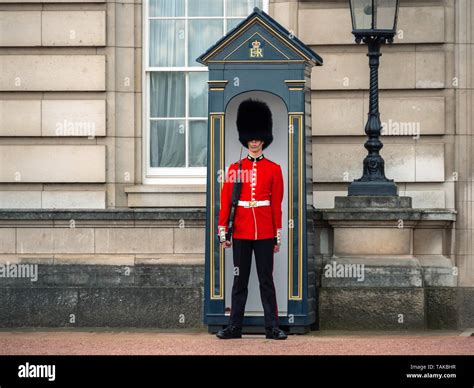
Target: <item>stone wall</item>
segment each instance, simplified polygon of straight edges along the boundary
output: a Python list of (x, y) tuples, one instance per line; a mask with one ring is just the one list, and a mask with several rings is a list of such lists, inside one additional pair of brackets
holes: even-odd
[[(0, 52), (3, 72), (0, 77), (0, 146), (30, 146), (38, 163), (31, 163), (24, 154), (13, 151), (3, 157), (7, 168), (0, 177), (0, 196), (3, 208), (81, 208), (183, 206), (183, 194), (186, 206), (204, 206), (203, 185), (179, 186), (174, 188), (174, 203), (166, 199), (169, 187), (142, 185), (142, 112), (141, 99), (142, 77), (142, 1), (51, 2), (5, 0), (0, 6), (0, 19), (3, 31)], [(384, 137), (383, 155), (386, 161), (387, 175), (398, 182), (401, 195), (413, 196), (415, 208), (455, 208), (454, 182), (456, 178), (454, 137), (457, 122), (467, 116), (457, 114), (460, 86), (455, 80), (456, 56), (455, 5), (462, 4), (453, 0), (409, 1), (401, 0), (399, 35), (394, 45), (384, 47), (380, 75), (382, 119), (394, 135)], [(327, 0), (323, 1), (276, 1), (270, 3), (270, 14), (295, 33), (324, 57), (325, 66), (313, 69), (312, 84), (313, 175), (315, 204), (318, 208), (334, 207), (334, 197), (345, 193), (349, 182), (361, 175), (365, 120), (368, 107), (368, 66), (365, 46), (353, 44), (347, 1)], [(87, 125), (81, 135), (60, 127), (66, 123), (90, 123), (94, 129), (94, 137), (90, 138)], [(420, 139), (414, 139), (410, 134), (419, 131)], [(61, 158), (62, 153), (70, 154), (69, 158)]]
[(124, 187), (141, 181), (141, 4), (130, 1), (119, 2), (100, 0), (89, 1), (5, 0), (0, 5), (0, 68), (0, 143), (3, 167), (0, 176), (0, 208), (102, 208), (127, 206)]
[[(66, 311), (80, 305), (79, 300), (92, 300), (80, 290), (99, 288), (104, 292), (112, 285), (108, 300), (131, 300), (142, 291), (145, 305), (157, 295), (168, 301), (177, 300), (170, 294), (147, 294), (142, 275), (134, 277), (134, 282), (122, 284), (120, 272), (126, 267), (146, 266), (153, 281), (158, 281), (162, 263), (172, 267), (177, 279), (182, 279), (180, 263), (188, 263), (191, 271), (202, 271), (204, 249), (203, 224), (187, 224), (189, 215), (183, 215), (186, 227), (179, 227), (180, 217), (166, 220), (167, 209), (203, 209), (205, 202), (205, 186), (182, 183), (178, 185), (143, 185), (142, 73), (142, 0), (2, 0), (0, 9), (0, 209), (13, 209), (9, 216), (0, 220), (0, 259), (2, 263), (33, 261), (52, 274), (44, 285), (44, 300), (53, 306), (60, 300), (68, 300)], [(473, 7), (470, 0), (401, 0), (399, 34), (394, 45), (383, 47), (380, 74), (382, 120), (392, 133), (383, 137), (387, 176), (396, 180), (401, 195), (413, 197), (413, 208), (455, 209), (458, 214), (455, 226), (453, 261), (459, 271), (458, 288), (424, 291), (424, 306), (432, 306), (423, 321), (431, 328), (452, 324), (452, 319), (441, 311), (456, 300), (456, 326), (471, 322), (468, 304), (474, 282), (472, 211), (472, 25)], [(317, 209), (332, 209), (335, 196), (346, 195), (349, 182), (361, 175), (365, 136), (363, 131), (368, 107), (368, 62), (365, 45), (354, 45), (347, 0), (296, 1), (270, 1), (270, 14), (318, 52), (324, 59), (324, 66), (313, 69), (311, 86), (313, 146), (313, 203)], [(110, 218), (112, 213), (94, 218), (84, 209), (120, 209), (135, 214), (130, 208), (154, 208), (152, 220)], [(11, 310), (23, 298), (24, 303), (42, 287), (23, 286), (8, 290), (8, 308), (1, 310), (11, 326), (16, 319)], [(197, 307), (202, 280), (196, 275), (190, 298), (177, 303), (193, 305), (194, 322), (198, 322)], [(319, 223), (316, 244), (323, 252), (333, 243), (330, 229)], [(73, 214), (59, 216), (49, 209), (83, 209)], [(56, 320), (35, 321), (30, 314), (30, 323), (63, 324), (62, 312)], [(425, 232), (435, 242), (432, 231), (417, 231), (418, 243), (422, 245)], [(90, 304), (88, 314), (99, 314), (102, 306)], [(173, 293), (174, 283), (170, 274), (164, 288)], [(29, 302), (18, 311), (29, 312), (35, 305)], [(117, 322), (126, 322), (116, 309)], [(74, 290), (71, 295), (65, 291), (70, 285)]]
[[(205, 213), (203, 209), (171, 209), (159, 211), (112, 210), (68, 210), (0, 210), (0, 327), (47, 326), (58, 327), (117, 326), (140, 327), (201, 327), (204, 278), (204, 225)], [(196, 240), (195, 235), (203, 236)]]

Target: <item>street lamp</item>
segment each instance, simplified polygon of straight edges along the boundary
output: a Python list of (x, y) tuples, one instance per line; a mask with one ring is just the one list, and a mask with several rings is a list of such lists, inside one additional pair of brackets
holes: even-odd
[(368, 52), (370, 72), (370, 101), (368, 119), (365, 129), (368, 139), (364, 146), (369, 151), (363, 162), (363, 176), (350, 184), (348, 191), (348, 196), (397, 196), (398, 192), (396, 184), (391, 180), (386, 178), (384, 168), (384, 161), (379, 152), (383, 146), (380, 137), (382, 127), (380, 119), (379, 106), (378, 74), (380, 51), (381, 44), (392, 43), (396, 30), (399, 6), (399, 0), (349, 0), (353, 27), (353, 33), (357, 44), (362, 42), (368, 44)]

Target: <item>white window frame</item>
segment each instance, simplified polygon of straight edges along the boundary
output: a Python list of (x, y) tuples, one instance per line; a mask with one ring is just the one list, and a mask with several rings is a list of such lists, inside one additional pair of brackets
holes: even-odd
[[(149, 17), (149, 0), (143, 0), (142, 25), (142, 39), (143, 43), (142, 58), (142, 147), (142, 182), (145, 184), (196, 184), (201, 185), (206, 183), (206, 179), (207, 167), (151, 167), (150, 150), (150, 75), (152, 71), (185, 72), (186, 104), (185, 120), (187, 129), (185, 133), (186, 160), (188, 155), (189, 121), (208, 121), (208, 117), (189, 117), (189, 72), (207, 72), (209, 68), (201, 66), (167, 67), (155, 67), (149, 66), (149, 55), (150, 51), (149, 40), (149, 20), (163, 19), (168, 20), (222, 19), (223, 25), (223, 33), (226, 34), (227, 22), (228, 19), (235, 19), (244, 20), (246, 17), (227, 17), (226, 13), (225, 0), (222, 0), (224, 5), (224, 14), (221, 16), (188, 16), (187, 2), (185, 2), (185, 16), (173, 17)], [(188, 64), (188, 32), (185, 35), (185, 64)], [(263, 0), (262, 4), (264, 12), (268, 12), (269, 4), (269, 0)], [(181, 120), (184, 118), (153, 118), (153, 120)]]

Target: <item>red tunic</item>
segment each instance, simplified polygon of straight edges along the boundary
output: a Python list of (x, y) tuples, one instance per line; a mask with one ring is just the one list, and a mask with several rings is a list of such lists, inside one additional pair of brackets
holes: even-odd
[[(270, 200), (270, 206), (247, 207), (237, 206), (235, 212), (233, 237), (237, 239), (246, 239), (257, 240), (273, 238), (277, 236), (277, 230), (282, 228), (282, 210), (281, 206), (284, 192), (283, 177), (280, 165), (265, 158), (263, 154), (255, 159), (249, 156), (242, 160), (242, 169), (241, 173), (242, 187), (240, 201), (259, 201)], [(218, 221), (218, 227), (225, 227), (225, 231), (228, 232), (228, 220), (231, 207), (233, 186), (237, 175), (238, 161), (230, 166), (227, 172), (221, 194), (221, 200)]]

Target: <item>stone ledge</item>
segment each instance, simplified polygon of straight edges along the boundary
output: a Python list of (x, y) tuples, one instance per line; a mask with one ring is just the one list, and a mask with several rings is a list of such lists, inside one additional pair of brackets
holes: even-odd
[(337, 209), (325, 209), (314, 213), (317, 213), (315, 219), (331, 221), (396, 221), (400, 220), (415, 221), (439, 221), (452, 222), (456, 220), (457, 211), (446, 209), (410, 209), (404, 208), (400, 209), (392, 208), (365, 208), (361, 209), (355, 208), (339, 208)]
[(188, 208), (171, 208), (149, 209), (96, 209), (59, 210), (51, 209), (0, 209), (0, 220), (72, 220), (133, 220), (177, 220), (181, 219), (194, 220), (205, 220), (206, 213), (206, 209), (202, 207)]
[(16, 266), (19, 276), (13, 278), (11, 274), (14, 264), (11, 264), (2, 271), (0, 278), (0, 290), (7, 288), (26, 289), (24, 288), (84, 287), (119, 288), (164, 287), (162, 288), (204, 287), (204, 265), (198, 265), (190, 263), (175, 264), (167, 263), (163, 264), (149, 263), (130, 265), (122, 264), (108, 265), (98, 264), (72, 263), (68, 265), (60, 264), (37, 264), (35, 268), (27, 267), (32, 265), (24, 263)]
[(410, 288), (425, 287), (456, 287), (456, 277), (453, 273), (453, 263), (449, 258), (439, 255), (430, 255), (426, 257), (404, 256), (395, 257), (391, 256), (385, 256), (341, 257), (335, 256), (323, 258), (321, 268), (317, 270), (321, 275), (320, 285), (325, 288), (339, 288), (343, 287), (364, 288), (385, 288), (389, 287), (396, 288), (405, 287)]
[(405, 209), (412, 208), (412, 197), (390, 196), (335, 196), (335, 208), (344, 209), (349, 209), (356, 208), (360, 209), (369, 208), (393, 208), (397, 209), (401, 208)]
[(157, 253), (155, 254), (59, 254), (0, 254), (0, 265), (15, 264), (61, 265), (118, 266), (124, 266), (131, 267), (141, 265), (154, 265), (158, 266), (163, 265), (188, 266), (204, 266), (204, 254), (167, 254)]

